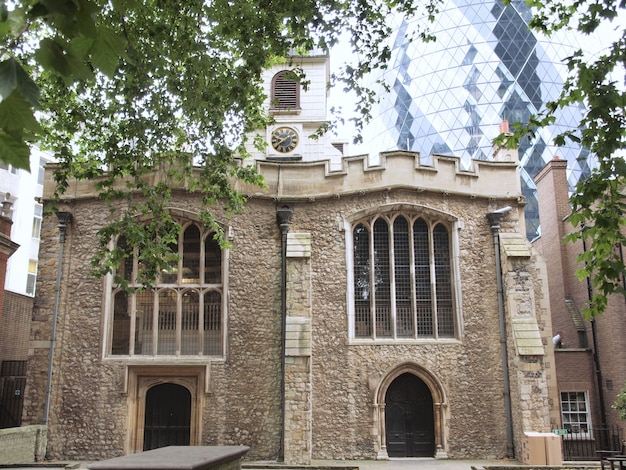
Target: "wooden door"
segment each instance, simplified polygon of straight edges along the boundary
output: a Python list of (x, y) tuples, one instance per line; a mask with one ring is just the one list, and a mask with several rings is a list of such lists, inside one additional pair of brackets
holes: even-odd
[(190, 445), (191, 398), (191, 394), (188, 389), (180, 385), (171, 383), (157, 385), (149, 389), (146, 395), (143, 451), (149, 450), (172, 445)]
[(387, 391), (385, 399), (385, 417), (387, 452), (390, 457), (433, 457), (435, 448), (433, 400), (430, 391), (425, 383), (413, 374), (405, 373), (394, 380)]

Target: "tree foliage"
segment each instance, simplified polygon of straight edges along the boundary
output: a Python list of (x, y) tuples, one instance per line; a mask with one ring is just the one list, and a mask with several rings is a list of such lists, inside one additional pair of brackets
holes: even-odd
[[(626, 147), (626, 76), (626, 29), (618, 17), (626, 7), (624, 0), (576, 0), (572, 2), (545, 2), (537, 0), (527, 0), (535, 13), (529, 27), (541, 33), (549, 35), (561, 30), (576, 30), (592, 43), (613, 29), (617, 38), (604, 50), (591, 58), (580, 49), (564, 60), (570, 73), (558, 98), (547, 104), (544, 112), (531, 118), (530, 122), (515, 126), (513, 135), (506, 145), (517, 146), (520, 140), (554, 122), (559, 111), (569, 106), (578, 106), (586, 112), (578, 125), (555, 138), (555, 145), (564, 145), (569, 138), (595, 154), (599, 166), (578, 183), (571, 198), (572, 212), (569, 220), (576, 229), (565, 238), (567, 242), (583, 241), (585, 251), (578, 257), (583, 266), (576, 272), (579, 279), (591, 278), (593, 293), (588, 306), (582, 310), (588, 319), (603, 313), (611, 294), (626, 295), (624, 280), (626, 273), (620, 247), (626, 242), (625, 227), (625, 202), (626, 164), (620, 151)], [(505, 137), (500, 136), (498, 142), (503, 144)]]
[[(436, 16), (439, 0), (192, 0), (181, 2), (166, 0), (0, 0), (0, 160), (27, 169), (30, 143), (37, 142), (54, 153), (60, 165), (55, 173), (58, 193), (64, 192), (71, 178), (97, 179), (101, 198), (112, 203), (124, 201), (124, 210), (117, 209), (116, 222), (101, 230), (101, 246), (93, 265), (98, 273), (108, 272), (124, 255), (107, 249), (109, 240), (121, 233), (146, 259), (142, 281), (148, 282), (167, 262), (170, 245), (180, 229), (165, 209), (171, 197), (171, 187), (181, 180), (204, 196), (203, 220), (223, 235), (211, 210), (218, 203), (229, 213), (241, 211), (246, 199), (232, 188), (233, 178), (260, 185), (263, 181), (252, 169), (240, 165), (249, 131), (263, 127), (272, 120), (262, 109), (261, 73), (266, 67), (295, 53), (333, 47), (344, 34), (352, 51), (351, 58), (331, 79), (333, 85), (357, 92), (355, 125), (359, 132), (376, 99), (363, 78), (373, 69), (385, 67), (391, 56), (389, 38), (392, 32), (386, 18), (393, 14)], [(600, 167), (578, 185), (572, 200), (574, 211), (570, 221), (580, 229), (568, 236), (571, 241), (585, 239), (589, 249), (580, 257), (586, 266), (578, 274), (592, 277), (595, 295), (586, 313), (591, 316), (603, 311), (609, 293), (623, 293), (624, 264), (616, 247), (625, 242), (622, 190), (626, 173), (625, 161), (613, 155), (625, 146), (624, 84), (613, 80), (615, 70), (623, 74), (626, 44), (623, 27), (620, 35), (604, 53), (589, 60), (580, 50), (566, 60), (570, 75), (559, 98), (524, 126), (519, 126), (507, 142), (514, 147), (524, 135), (554, 121), (558, 109), (571, 105), (585, 105), (588, 111), (578, 127), (557, 138), (557, 146), (572, 138), (597, 155)], [(530, 27), (547, 34), (565, 28), (596, 36), (611, 26), (626, 5), (622, 0), (597, 0), (551, 1), (527, 0), (535, 14)], [(144, 176), (158, 168), (164, 176), (157, 184), (147, 184)], [(432, 39), (424, 21), (421, 39)], [(154, 223), (138, 225), (138, 219), (152, 219)], [(294, 69), (305, 87), (307, 78)]]
[[(233, 178), (260, 185), (262, 180), (253, 169), (240, 165), (249, 131), (265, 126), (272, 119), (264, 113), (261, 74), (266, 67), (300, 52), (331, 48), (344, 33), (349, 39), (354, 59), (331, 78), (335, 84), (357, 91), (357, 125), (367, 118), (375, 98), (363, 83), (364, 74), (385, 64), (390, 58), (388, 17), (394, 10), (410, 15), (420, 8), (432, 15), (438, 0), (188, 0), (184, 2), (168, 0), (13, 0), (0, 2), (0, 159), (19, 168), (28, 168), (29, 144), (36, 142), (55, 153), (59, 165), (55, 173), (58, 195), (65, 191), (71, 178), (97, 180), (100, 197), (118, 207), (115, 222), (101, 230), (100, 249), (92, 264), (97, 273), (109, 272), (125, 255), (119, 250), (108, 250), (109, 240), (124, 232), (127, 243), (139, 251), (145, 269), (139, 280), (148, 284), (166, 263), (180, 228), (166, 209), (171, 197), (171, 187), (184, 180), (189, 189), (203, 194), (205, 210), (201, 217), (225, 240), (211, 209), (219, 204), (230, 214), (241, 210), (246, 199), (232, 187)], [(144, 176), (157, 168), (163, 176), (157, 184), (148, 184)], [(294, 71), (306, 87), (306, 79), (296, 66)], [(138, 224), (139, 220), (153, 220), (148, 224)]]

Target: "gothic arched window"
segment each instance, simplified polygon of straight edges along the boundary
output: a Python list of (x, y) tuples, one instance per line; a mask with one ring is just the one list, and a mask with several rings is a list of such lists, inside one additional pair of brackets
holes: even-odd
[[(179, 254), (179, 262), (162, 271), (153, 288), (148, 290), (135, 290), (131, 288), (141, 287), (134, 283), (138, 267), (137, 253), (133, 253), (120, 268), (120, 276), (128, 282), (131, 289), (123, 290), (118, 286), (113, 286), (111, 308), (110, 355), (147, 356), (218, 356), (223, 355), (224, 319), (222, 250), (213, 238), (213, 234), (195, 223), (190, 223), (183, 228), (177, 244), (172, 247)], [(132, 254), (132, 247), (128, 247), (123, 237), (116, 244)]]
[(456, 314), (449, 224), (404, 213), (390, 213), (382, 215), (376, 215), (360, 221), (354, 227), (352, 233), (353, 251), (354, 337), (375, 339), (394, 338), (453, 338), (456, 334)]

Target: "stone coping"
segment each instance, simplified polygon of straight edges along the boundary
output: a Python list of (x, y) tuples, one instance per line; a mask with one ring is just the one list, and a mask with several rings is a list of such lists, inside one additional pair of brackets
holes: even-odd
[(89, 464), (88, 469), (94, 470), (201, 470), (213, 467), (221, 463), (228, 462), (239, 459), (249, 451), (249, 447), (245, 446), (170, 446), (139, 453), (114, 458)]

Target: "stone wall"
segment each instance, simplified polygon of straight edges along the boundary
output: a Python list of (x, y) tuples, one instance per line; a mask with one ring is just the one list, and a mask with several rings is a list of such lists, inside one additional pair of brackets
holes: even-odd
[(0, 429), (0, 463), (4, 465), (25, 464), (31, 464), (36, 462), (40, 462), (45, 458), (46, 444), (46, 426), (24, 426), (24, 427), (4, 429)]
[[(382, 453), (381, 402), (384, 409), (384, 388), (395, 372), (406, 369), (423, 375), (435, 392), (440, 446), (437, 455), (458, 458), (495, 458), (506, 454), (506, 417), (503, 398), (494, 246), (486, 214), (508, 203), (517, 207), (517, 192), (487, 195), (496, 185), (486, 185), (485, 194), (476, 196), (478, 176), (459, 175), (459, 186), (437, 191), (406, 187), (382, 187), (381, 170), (364, 175), (372, 180), (370, 186), (327, 194), (328, 181), (321, 197), (312, 197), (313, 182), (292, 199), (275, 200), (263, 194), (252, 196), (244, 213), (229, 220), (216, 208), (216, 216), (231, 227), (233, 245), (228, 255), (228, 341), (224, 359), (108, 358), (103, 330), (106, 283), (89, 275), (89, 261), (97, 245), (97, 230), (113, 217), (101, 201), (87, 197), (70, 201), (66, 208), (75, 216), (66, 240), (52, 394), (48, 457), (78, 460), (105, 459), (131, 452), (140, 400), (128, 385), (129, 368), (142, 366), (152, 370), (207, 366), (197, 401), (200, 423), (198, 445), (250, 445), (249, 460), (276, 459), (281, 453), (282, 407), (281, 233), (275, 219), (277, 204), (292, 208), (290, 254), (287, 264), (287, 304), (285, 364), (285, 459), (293, 463), (306, 463), (311, 459), (373, 459)], [(355, 341), (349, 334), (348, 239), (352, 236), (349, 227), (365, 214), (394, 206), (437, 214), (452, 222), (459, 312), (459, 330), (455, 338), (402, 341)], [(42, 418), (41, 409), (53, 308), (52, 301), (58, 254), (58, 229), (53, 219), (45, 219), (36, 313), (33, 322), (25, 421), (35, 423)], [(550, 426), (540, 420), (547, 403), (545, 361), (525, 365), (511, 346), (511, 375), (518, 378), (515, 429), (541, 431)], [(200, 197), (180, 191), (171, 205), (180, 214), (200, 212)], [(538, 319), (544, 321), (543, 299), (545, 295), (541, 278), (524, 286), (534, 291)], [(515, 175), (515, 164), (503, 167), (484, 165), (482, 178), (501, 170)], [(518, 210), (507, 215), (508, 231), (519, 232)], [(437, 171), (423, 172), (428, 185), (435, 186)], [(416, 161), (403, 153), (400, 157), (403, 171)], [(446, 179), (451, 185), (455, 177), (444, 158)], [(521, 394), (527, 384), (540, 388), (540, 393)], [(534, 276), (534, 258), (527, 259), (525, 269)], [(319, 169), (302, 167), (300, 180), (305, 181), (307, 172)], [(523, 411), (519, 405), (522, 397), (528, 400)], [(511, 330), (507, 341), (514, 342)]]

